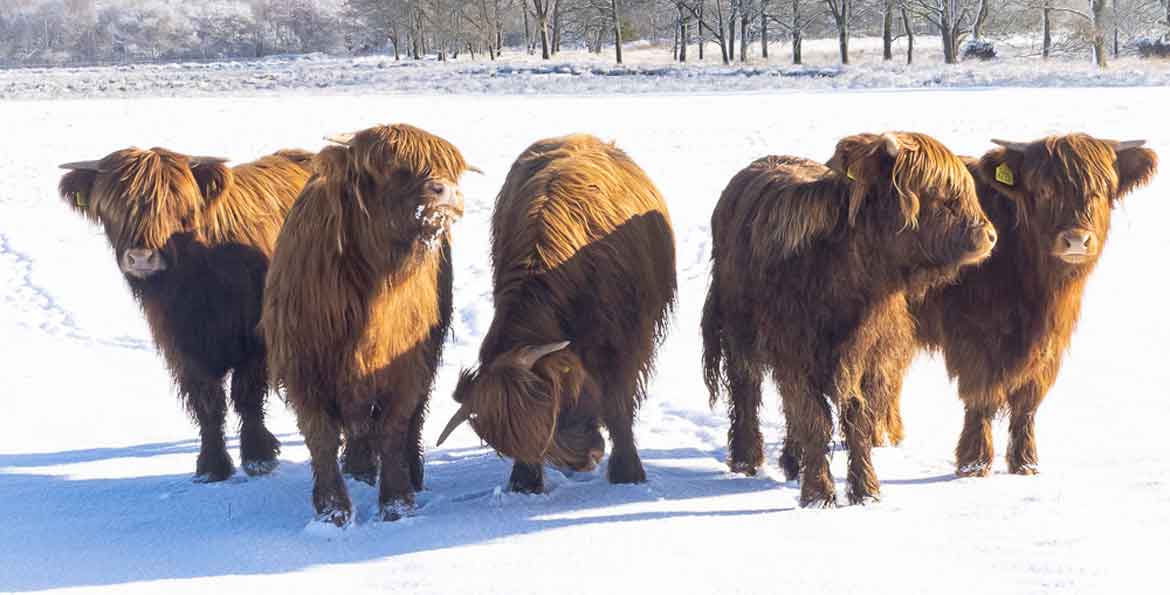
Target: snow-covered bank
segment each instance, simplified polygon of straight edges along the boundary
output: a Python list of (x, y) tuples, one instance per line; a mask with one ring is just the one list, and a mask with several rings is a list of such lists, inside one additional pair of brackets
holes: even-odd
[[(630, 48), (624, 65), (613, 65), (611, 56), (566, 50), (550, 61), (510, 50), (498, 61), (465, 58), (448, 62), (396, 60), (389, 56), (348, 58), (319, 55), (271, 57), (263, 60), (0, 70), (0, 99), (47, 99), (56, 98), (239, 95), (270, 95), (292, 90), (327, 94), (371, 92), (405, 94), (555, 94), (568, 95), (892, 88), (1073, 87), (1170, 86), (1170, 64), (1163, 60), (1119, 59), (1105, 72), (1081, 59), (1063, 57), (1044, 61), (1016, 50), (1003, 60), (946, 65), (934, 58), (932, 49), (920, 50), (916, 65), (906, 66), (902, 58), (886, 64), (875, 57), (871, 39), (856, 40), (857, 53), (852, 66), (840, 66), (825, 39), (807, 42), (805, 66), (791, 66), (782, 46), (774, 47), (772, 60), (757, 59), (728, 66), (719, 65), (718, 53), (708, 55), (705, 62), (671, 63), (669, 47)], [(921, 46), (933, 48), (929, 38)]]
[[(838, 137), (861, 130), (914, 129), (933, 134), (961, 153), (981, 153), (992, 136), (1026, 139), (1057, 131), (1083, 130), (1106, 137), (1143, 138), (1170, 160), (1170, 89), (1056, 89), (611, 97), (453, 97), (369, 95), (2, 102), (0, 108), (5, 141), (0, 159), (0, 483), (0, 593), (78, 588), (106, 592), (450, 593), (743, 592), (1000, 593), (1157, 591), (1170, 521), (1170, 464), (1162, 436), (1170, 421), (1170, 320), (1159, 316), (1168, 286), (1163, 278), (1170, 171), (1130, 197), (1114, 217), (1113, 235), (1086, 296), (1084, 315), (1062, 374), (1039, 414), (1040, 477), (1010, 477), (998, 457), (990, 479), (954, 479), (951, 460), (962, 417), (961, 406), (938, 361), (921, 358), (907, 379), (904, 403), (908, 436), (904, 446), (874, 451), (884, 498), (878, 505), (822, 511), (796, 509), (799, 487), (783, 481), (774, 465), (784, 428), (771, 390), (764, 425), (770, 468), (754, 480), (725, 472), (725, 415), (708, 409), (699, 373), (698, 317), (706, 284), (710, 209), (731, 174), (767, 152), (826, 158)], [(308, 456), (290, 415), (274, 397), (272, 428), (283, 440), (282, 466), (273, 477), (192, 485), (197, 432), (184, 414), (101, 233), (69, 212), (55, 195), (59, 162), (91, 158), (130, 144), (247, 159), (282, 146), (319, 147), (321, 135), (394, 120), (415, 123), (451, 140), (488, 175), (466, 177), (467, 215), (456, 227), (456, 320), (424, 434), (429, 446), (454, 408), (450, 396), (459, 367), (471, 365), (491, 317), (486, 228), (493, 198), (515, 156), (536, 138), (580, 130), (617, 140), (660, 186), (671, 207), (678, 243), (680, 304), (636, 432), (650, 481), (641, 486), (609, 486), (601, 471), (567, 477), (550, 470), (550, 493), (533, 497), (497, 493), (510, 468), (463, 429), (445, 447), (427, 452), (427, 489), (417, 515), (395, 525), (369, 522), (375, 491), (355, 483), (358, 526), (332, 541), (302, 531), (311, 514)], [(843, 480), (845, 456), (833, 459), (834, 476)], [(1003, 453), (1006, 424), (1001, 424), (995, 442)]]

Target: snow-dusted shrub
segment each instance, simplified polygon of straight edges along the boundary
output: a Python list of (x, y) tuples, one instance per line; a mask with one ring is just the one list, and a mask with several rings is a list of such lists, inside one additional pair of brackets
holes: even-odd
[(973, 39), (968, 41), (962, 46), (961, 53), (962, 60), (976, 59), (985, 61), (995, 59), (998, 55), (993, 43), (985, 39)]
[(1147, 37), (1139, 37), (1134, 41), (1134, 45), (1139, 55), (1143, 58), (1170, 58), (1170, 34), (1161, 38)]

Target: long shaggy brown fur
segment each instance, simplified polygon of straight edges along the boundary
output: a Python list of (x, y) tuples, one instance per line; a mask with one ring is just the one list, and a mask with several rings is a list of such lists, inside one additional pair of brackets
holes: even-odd
[(320, 520), (346, 525), (353, 511), (336, 461), (342, 431), (346, 436), (346, 470), (373, 483), (380, 462), (380, 503), (384, 520), (393, 520), (413, 504), (413, 493), (422, 487), (423, 469), (420, 435), (427, 402), (452, 312), (452, 275), (448, 225), (463, 206), (448, 208), (437, 204), (443, 193), (457, 192), (456, 183), (468, 167), (459, 151), (447, 141), (415, 127), (400, 125), (375, 127), (358, 133), (347, 146), (324, 148), (315, 161), (316, 174), (305, 188), (286, 221), (268, 278), (261, 325), (269, 348), (269, 367), (276, 382), (285, 389), (312, 457), (315, 478), (314, 501)]
[[(1158, 156), (1150, 149), (1134, 148), (1117, 152), (1114, 144), (1081, 133), (1043, 138), (1018, 151), (998, 148), (969, 163), (983, 207), (1002, 236), (991, 257), (979, 266), (965, 270), (957, 283), (932, 292), (913, 312), (919, 322), (919, 342), (927, 348), (943, 352), (950, 377), (958, 381), (959, 394), (966, 406), (966, 419), (956, 452), (957, 471), (962, 475), (987, 475), (993, 456), (991, 417), (1001, 411), (1010, 410), (1010, 443), (1006, 459), (1011, 473), (1030, 475), (1038, 471), (1033, 419), (1037, 408), (1056, 378), (1079, 315), (1082, 292), (1109, 233), (1111, 208), (1130, 191), (1148, 182), (1156, 170)], [(1091, 233), (1090, 254), (1079, 262), (1066, 262), (1057, 255), (1063, 232)], [(895, 400), (878, 431), (896, 443), (901, 438), (901, 419)]]
[(855, 503), (878, 496), (878, 484), (870, 459), (873, 416), (896, 391), (913, 352), (913, 325), (908, 310), (909, 301), (930, 287), (953, 278), (961, 265), (985, 257), (995, 236), (977, 202), (973, 182), (961, 161), (935, 140), (922, 134), (900, 132), (883, 135), (862, 134), (842, 139), (827, 166), (801, 158), (769, 156), (758, 160), (732, 178), (712, 214), (712, 279), (703, 312), (704, 372), (713, 405), (724, 390), (730, 395), (729, 464), (733, 470), (753, 474), (763, 462), (763, 442), (758, 420), (763, 376), (770, 372), (780, 391), (789, 432), (782, 463), (791, 479), (803, 467), (801, 505), (828, 506), (836, 502), (826, 454), (834, 424), (830, 407), (837, 406), (849, 451), (849, 500)]
[[(605, 450), (599, 427), (606, 426), (615, 446), (608, 467), (609, 481), (623, 483), (644, 481), (645, 474), (634, 443), (632, 425), (676, 292), (673, 234), (665, 201), (644, 172), (622, 150), (586, 134), (538, 141), (522, 153), (513, 166), (498, 197), (492, 221), (492, 251), (495, 316), (481, 347), (479, 369), (465, 372), (455, 392), (455, 400), (472, 405), (474, 430), (499, 452), (516, 460), (511, 487), (522, 492), (542, 490), (542, 461), (577, 469), (592, 468)], [(540, 359), (530, 368), (518, 363), (525, 347), (569, 340), (570, 346)]]
[(156, 343), (164, 356), (186, 406), (198, 422), (203, 440), (195, 471), (199, 481), (222, 481), (234, 471), (224, 443), (226, 400), (222, 381), (230, 370), (232, 402), (241, 419), (241, 458), (248, 473), (264, 473), (275, 467), (279, 443), (263, 424), (263, 408), (267, 385), (264, 347), (256, 330), (265, 275), (281, 223), (309, 174), (307, 162), (311, 154), (300, 151), (283, 151), (234, 168), (225, 167), (220, 160), (201, 160), (159, 148), (144, 150), (130, 148), (114, 152), (95, 164), (64, 174), (58, 189), (71, 208), (103, 226), (119, 264), (131, 253), (150, 254), (150, 259), (166, 267), (144, 278), (125, 276), (133, 293), (142, 306)]

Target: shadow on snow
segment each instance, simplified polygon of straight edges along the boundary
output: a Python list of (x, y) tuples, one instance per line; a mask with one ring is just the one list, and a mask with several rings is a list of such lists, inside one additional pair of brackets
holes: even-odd
[[(605, 466), (591, 473), (546, 472), (547, 494), (527, 496), (502, 491), (511, 463), (482, 448), (444, 449), (427, 454), (426, 490), (418, 495), (418, 513), (395, 523), (372, 522), (378, 496), (375, 488), (349, 481), (357, 524), (330, 541), (303, 531), (313, 513), (310, 501), (311, 473), (308, 463), (286, 461), (270, 476), (250, 479), (240, 471), (225, 483), (195, 485), (188, 474), (95, 479), (21, 472), (21, 468), (46, 467), (120, 459), (139, 459), (199, 451), (195, 440), (125, 447), (0, 456), (0, 512), (7, 520), (0, 550), (0, 591), (27, 592), (55, 588), (115, 585), (138, 581), (289, 572), (315, 565), (356, 563), (404, 554), (445, 549), (527, 534), (600, 524), (652, 521), (683, 517), (727, 517), (779, 512), (792, 508), (740, 509), (676, 504), (694, 499), (776, 490), (778, 504), (792, 504), (791, 488), (766, 477), (746, 478), (729, 474), (721, 461), (726, 453), (696, 449), (640, 450), (650, 481), (637, 485), (610, 485), (605, 479)], [(613, 513), (614, 506), (641, 504), (655, 509)], [(69, 551), (68, 572), (50, 562)]]

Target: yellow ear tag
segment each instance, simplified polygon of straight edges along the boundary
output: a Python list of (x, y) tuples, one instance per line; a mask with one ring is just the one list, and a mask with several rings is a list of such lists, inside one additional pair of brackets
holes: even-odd
[(75, 205), (80, 208), (87, 208), (88, 204), (85, 198), (80, 192), (73, 193)]
[(995, 179), (1002, 184), (1009, 186), (1015, 186), (1014, 177), (1014, 173), (1006, 163), (1002, 163), (995, 169)]
[(572, 371), (571, 367), (565, 366), (561, 370), (563, 374), (568, 374)]
[(852, 180), (856, 179), (851, 168), (848, 168), (846, 174), (848, 179)]

